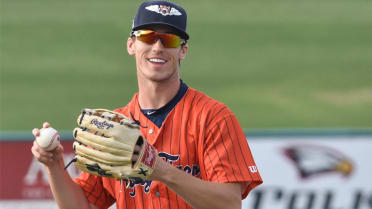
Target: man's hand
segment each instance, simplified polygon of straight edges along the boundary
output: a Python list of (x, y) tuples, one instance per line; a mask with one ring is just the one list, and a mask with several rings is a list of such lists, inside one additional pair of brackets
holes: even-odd
[(150, 179), (152, 173), (156, 162), (158, 158), (156, 148), (147, 142), (147, 141), (141, 134), (137, 124), (121, 114), (107, 110), (99, 109), (84, 109), (77, 119), (79, 127), (75, 129), (73, 135), (76, 140), (73, 145), (76, 156), (76, 160), (75, 165), (82, 170), (94, 175), (119, 179), (131, 180), (136, 182), (140, 182), (144, 180)]
[[(33, 145), (31, 149), (31, 151), (36, 159), (48, 167), (55, 166), (60, 166), (61, 163), (63, 158), (63, 148), (61, 144), (58, 145), (54, 150), (48, 151), (45, 150), (38, 145), (34, 139)], [(32, 130), (32, 134), (33, 134), (35, 138), (39, 136), (41, 131), (37, 128), (36, 128)], [(44, 122), (43, 127), (44, 128), (49, 128), (50, 126), (49, 122)]]

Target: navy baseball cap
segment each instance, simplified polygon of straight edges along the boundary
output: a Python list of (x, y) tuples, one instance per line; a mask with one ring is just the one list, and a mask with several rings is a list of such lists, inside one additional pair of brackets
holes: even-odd
[(189, 37), (186, 31), (187, 19), (187, 15), (185, 10), (181, 7), (175, 4), (168, 1), (160, 0), (162, 1), (147, 1), (142, 3), (139, 7), (135, 17), (133, 21), (132, 30), (133, 31), (141, 29), (146, 28), (146, 26), (157, 25), (165, 25), (169, 26), (175, 30), (176, 35), (178, 35), (182, 38), (188, 41)]

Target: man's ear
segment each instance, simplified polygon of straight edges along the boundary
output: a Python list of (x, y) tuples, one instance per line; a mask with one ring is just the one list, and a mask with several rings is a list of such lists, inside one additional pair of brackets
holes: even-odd
[(183, 60), (185, 59), (189, 46), (188, 48), (188, 44), (184, 44), (186, 45), (182, 46), (180, 50), (181, 50), (180, 53), (180, 59)]
[(127, 51), (129, 55), (133, 56), (135, 54), (135, 50), (134, 46), (135, 48), (134, 44), (135, 40), (131, 37), (129, 37), (127, 41)]

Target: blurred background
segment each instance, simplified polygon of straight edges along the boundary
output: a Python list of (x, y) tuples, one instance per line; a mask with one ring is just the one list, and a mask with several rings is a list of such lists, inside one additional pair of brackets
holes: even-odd
[[(324, 140), (311, 139), (307, 137), (327, 137), (327, 146), (349, 155), (343, 148), (353, 146), (343, 142), (361, 142), (358, 152), (361, 159), (372, 158), (366, 150), (372, 147), (372, 1), (368, 0), (279, 0), (244, 0), (222, 1), (173, 0), (188, 11), (189, 53), (181, 65), (181, 77), (189, 86), (198, 89), (228, 105), (235, 114), (246, 132), (254, 155), (260, 156), (264, 150), (258, 149), (264, 140), (270, 146), (278, 141), (283, 142), (278, 149), (290, 142), (323, 142)], [(125, 46), (136, 10), (141, 1), (97, 0), (1, 0), (0, 9), (0, 133), (2, 168), (9, 162), (4, 160), (6, 150), (16, 154), (23, 146), (25, 155), (18, 162), (25, 161), (26, 171), (34, 165), (29, 151), (32, 141), (31, 130), (46, 121), (59, 130), (67, 144), (71, 142), (71, 131), (76, 125), (76, 117), (83, 107), (112, 109), (124, 106), (137, 90), (137, 84), (134, 59), (127, 54)], [(350, 203), (351, 207), (336, 202), (341, 209), (354, 208), (372, 208), (372, 192), (352, 196), (363, 202)], [(263, 190), (251, 195), (256, 198), (244, 207), (249, 208), (274, 208), (257, 202)], [(6, 207), (4, 201), (18, 197), (5, 197), (7, 192), (2, 186), (0, 206)], [(20, 198), (32, 199), (32, 195), (36, 190), (21, 193)], [(8, 178), (1, 168), (2, 183)], [(372, 168), (368, 165), (364, 171), (372, 175)], [(283, 208), (296, 208), (296, 203), (289, 204)], [(261, 166), (263, 173), (267, 162), (263, 161)], [(35, 196), (48, 199), (50, 195)], [(326, 202), (323, 207), (312, 206), (307, 208), (325, 208)]]
[[(371, 127), (372, 121), (372, 1), (321, 0), (303, 1), (286, 0), (276, 1), (272, 0), (256, 1), (236, 0), (232, 2), (219, 0), (212, 1), (178, 0), (187, 9), (189, 19), (188, 26), (190, 50), (181, 68), (181, 75), (186, 83), (227, 104), (237, 116), (244, 128), (327, 128), (331, 127), (360, 128)], [(69, 130), (75, 126), (75, 118), (82, 107), (100, 107), (109, 109), (124, 106), (137, 90), (134, 59), (126, 53), (125, 44), (129, 34), (133, 17), (140, 1), (98, 0), (69, 0), (65, 1), (47, 0), (1, 0), (1, 130), (30, 130), (47, 120), (60, 129)]]

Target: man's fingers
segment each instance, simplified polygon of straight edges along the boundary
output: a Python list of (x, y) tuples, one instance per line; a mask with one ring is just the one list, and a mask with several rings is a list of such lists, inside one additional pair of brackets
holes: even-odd
[(132, 161), (135, 162), (138, 160), (138, 153), (137, 155), (133, 155), (132, 157)]
[(34, 136), (35, 137), (39, 136), (40, 134), (40, 130), (38, 128), (34, 128), (32, 131), (32, 133)]
[(41, 157), (51, 158), (55, 155), (51, 152), (49, 152), (44, 150), (40, 148), (37, 150)]
[(132, 157), (132, 161), (136, 162), (138, 159), (139, 153), (141, 149), (142, 148), (138, 145), (137, 144), (134, 148), (134, 152)]
[(53, 157), (53, 153), (48, 151), (43, 150), (37, 143), (35, 140), (33, 143), (33, 146), (31, 150), (34, 155), (36, 158), (40, 158), (44, 157), (49, 158)]
[[(32, 131), (32, 134), (36, 137), (40, 135), (40, 130), (38, 128), (34, 128)], [(44, 122), (43, 124), (43, 128), (49, 128), (50, 126), (51, 125), (47, 122)]]
[(43, 128), (49, 128), (50, 126), (51, 125), (47, 122), (44, 122), (43, 124)]
[(64, 149), (62, 145), (60, 144), (59, 143), (56, 149), (55, 148), (56, 152), (61, 153), (63, 153)]
[[(55, 163), (59, 163), (62, 158), (63, 154), (63, 147), (60, 143), (57, 147), (57, 148), (51, 151), (47, 151), (41, 148), (36, 141), (35, 139), (33, 142), (33, 147), (32, 145), (31, 151), (34, 157), (40, 162), (46, 165), (47, 166), (51, 166), (57, 164)], [(32, 133), (36, 139), (40, 134), (40, 130), (37, 128), (36, 128), (32, 130)], [(43, 128), (47, 128), (51, 126), (50, 125), (47, 121), (43, 124)]]
[(138, 145), (136, 145), (134, 149), (135, 154), (137, 151), (137, 155), (141, 149), (142, 148)]
[(33, 146), (31, 151), (32, 151), (33, 154), (35, 158), (39, 161), (43, 163), (47, 163), (50, 158), (49, 156), (42, 155), (40, 151), (37, 147)]

